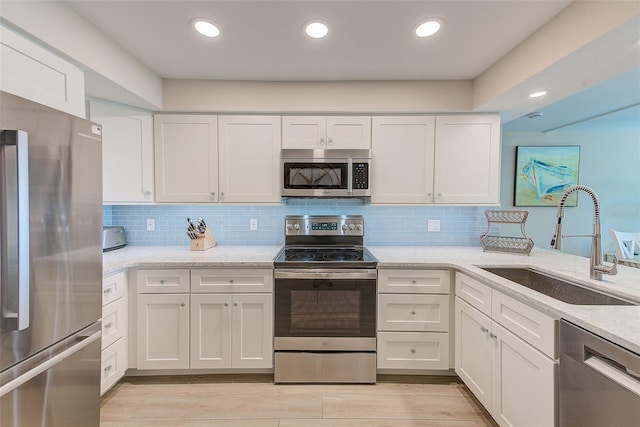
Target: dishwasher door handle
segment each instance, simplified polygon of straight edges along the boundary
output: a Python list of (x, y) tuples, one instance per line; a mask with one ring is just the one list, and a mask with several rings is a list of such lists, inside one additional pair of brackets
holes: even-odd
[(640, 378), (635, 375), (635, 372), (625, 367), (616, 364), (604, 357), (591, 353), (587, 353), (585, 358), (584, 363), (601, 374), (623, 387), (639, 396), (640, 396)]

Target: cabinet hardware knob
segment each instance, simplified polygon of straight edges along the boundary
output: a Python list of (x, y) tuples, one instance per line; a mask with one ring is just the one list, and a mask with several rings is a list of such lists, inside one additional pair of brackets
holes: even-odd
[(224, 304), (224, 307), (228, 307), (229, 305), (228, 301), (227, 303), (226, 301)]
[(113, 289), (112, 288), (108, 288), (104, 290), (103, 293), (105, 294), (109, 294), (113, 292)]
[(418, 282), (415, 280), (411, 280), (412, 285), (413, 284), (416, 284)]
[(230, 279), (229, 282), (231, 284), (235, 283), (234, 282), (234, 279)]
[(186, 304), (185, 303), (181, 303), (180, 305), (181, 307), (185, 307)]
[(151, 194), (152, 193), (148, 190), (144, 190), (143, 193), (143, 194), (145, 197), (149, 197)]
[(488, 329), (484, 327), (481, 327), (481, 331), (484, 333), (488, 332)]
[(237, 302), (233, 304), (235, 308), (236, 307), (238, 306), (238, 303)]
[(328, 145), (333, 145), (333, 140), (330, 136), (330, 138), (328, 138)]
[(320, 138), (320, 145), (324, 145), (325, 143), (325, 142), (324, 138)]
[(411, 315), (415, 315), (417, 313), (415, 311), (411, 311)]
[(112, 368), (112, 367), (110, 364), (108, 367), (107, 365), (104, 369), (105, 372), (107, 372), (111, 370)]
[(416, 353), (416, 350), (415, 349), (411, 349), (411, 353), (414, 354)]
[(161, 281), (160, 279), (160, 284), (165, 284), (166, 282), (166, 280), (162, 279)]
[(491, 332), (489, 334), (490, 338), (495, 339), (497, 338), (497, 335), (496, 335)]
[(112, 322), (110, 322), (104, 325), (105, 329), (111, 328), (113, 326)]

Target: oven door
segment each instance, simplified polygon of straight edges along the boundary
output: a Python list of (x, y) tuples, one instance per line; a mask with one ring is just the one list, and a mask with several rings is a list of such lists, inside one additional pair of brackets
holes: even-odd
[(356, 269), (327, 271), (323, 269), (276, 269), (275, 274), (275, 350), (309, 350), (326, 351), (349, 350), (375, 351), (376, 323), (376, 269)]

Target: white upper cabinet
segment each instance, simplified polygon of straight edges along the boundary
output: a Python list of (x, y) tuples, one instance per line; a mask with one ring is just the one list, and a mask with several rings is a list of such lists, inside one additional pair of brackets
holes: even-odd
[(96, 100), (90, 100), (90, 119), (102, 125), (103, 183), (103, 200), (105, 204), (137, 204), (150, 203), (154, 202), (153, 147), (153, 118), (150, 112)]
[(229, 202), (280, 203), (280, 163), (281, 121), (279, 116), (222, 116), (218, 116), (219, 167), (219, 202)]
[(282, 116), (282, 148), (291, 149), (371, 149), (371, 117), (367, 116)]
[(396, 203), (417, 204), (433, 202), (433, 176), (435, 121), (433, 116), (396, 116), (392, 117), (373, 117), (372, 122), (372, 203), (385, 203), (392, 204)]
[(84, 74), (81, 69), (18, 33), (0, 24), (0, 89), (7, 92), (74, 115), (85, 119), (85, 103)]
[(213, 115), (187, 115), (159, 114), (154, 116), (155, 167), (156, 202), (214, 202), (218, 200), (218, 156), (217, 117)]
[(488, 114), (486, 115), (463, 115), (441, 116), (436, 117), (434, 184), (435, 203), (452, 204), (498, 204), (500, 200), (500, 122), (499, 115)]

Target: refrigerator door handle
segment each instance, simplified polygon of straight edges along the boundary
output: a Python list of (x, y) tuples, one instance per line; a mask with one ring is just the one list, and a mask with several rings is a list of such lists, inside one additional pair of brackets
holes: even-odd
[(28, 158), (28, 133), (18, 130), (0, 130), (0, 162), (2, 169), (0, 176), (0, 214), (2, 218), (0, 233), (3, 237), (0, 249), (0, 275), (3, 286), (0, 297), (4, 328), (8, 330), (23, 330), (29, 327), (30, 306), (29, 297), (30, 284), (29, 235), (29, 181)]
[(36, 366), (23, 374), (1, 386), (0, 387), (0, 397), (14, 390), (23, 384), (29, 381), (75, 353), (81, 350), (92, 343), (101, 338), (102, 332), (103, 331), (100, 330), (88, 336), (77, 336), (83, 339), (76, 344), (67, 348), (54, 356), (48, 359), (43, 363)]

